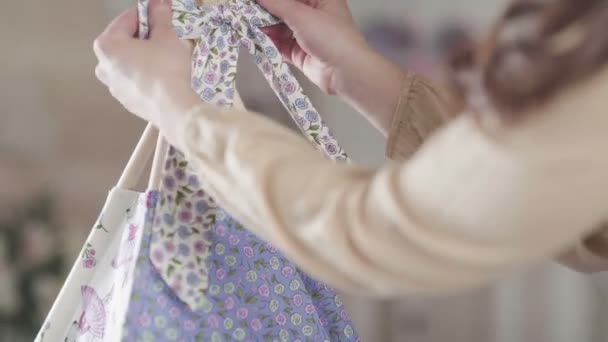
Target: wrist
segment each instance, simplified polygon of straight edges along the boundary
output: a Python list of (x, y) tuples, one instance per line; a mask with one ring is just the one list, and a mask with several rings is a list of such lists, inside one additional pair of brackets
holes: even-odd
[(332, 82), (331, 82), (335, 95), (342, 97), (348, 98), (358, 93), (353, 89), (365, 84), (367, 88), (380, 90), (387, 87), (399, 87), (403, 80), (404, 72), (401, 68), (384, 57), (370, 47), (367, 47), (360, 50), (342, 63), (333, 74)]
[(395, 109), (399, 101), (401, 90), (406, 73), (401, 68), (370, 48), (361, 51), (342, 63), (340, 69), (335, 72), (333, 83), (335, 94), (362, 114), (378, 129), (384, 134), (388, 133), (391, 125)]
[(157, 98), (165, 99), (162, 104), (158, 105), (156, 109), (157, 111), (154, 122), (163, 134), (169, 134), (174, 132), (176, 128), (187, 116), (191, 111), (203, 104), (203, 103), (199, 96), (194, 92), (190, 86), (185, 86), (181, 91), (175, 87), (169, 90), (168, 89), (160, 90)]

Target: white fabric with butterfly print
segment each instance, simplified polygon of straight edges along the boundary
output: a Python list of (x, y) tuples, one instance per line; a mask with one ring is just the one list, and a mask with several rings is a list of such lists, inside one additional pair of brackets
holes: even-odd
[(55, 342), (120, 341), (130, 296), (135, 265), (135, 258), (140, 247), (142, 233), (146, 223), (147, 203), (147, 195), (117, 188), (111, 191), (100, 216), (87, 240), (79, 258), (73, 267), (35, 342)]

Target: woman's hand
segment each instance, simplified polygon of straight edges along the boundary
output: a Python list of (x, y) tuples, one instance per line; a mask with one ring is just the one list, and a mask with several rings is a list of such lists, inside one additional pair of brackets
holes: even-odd
[(284, 23), (262, 29), (273, 41), (283, 56), (285, 60), (298, 68), (314, 83), (325, 92), (329, 94), (335, 94), (340, 83), (347, 79), (351, 70), (346, 70), (347, 64), (343, 62), (354, 55), (363, 53), (370, 49), (363, 35), (357, 28), (347, 4), (345, 0), (259, 0), (259, 4), (266, 8), (271, 13), (281, 19)]
[(170, 3), (158, 1), (150, 2), (150, 34), (148, 40), (141, 40), (135, 37), (138, 29), (137, 8), (131, 8), (115, 19), (95, 41), (94, 50), (99, 62), (96, 71), (97, 78), (108, 87), (112, 95), (128, 110), (138, 116), (159, 126), (164, 118), (186, 112), (202, 102), (192, 89), (190, 83), (192, 47), (187, 43), (178, 39), (171, 22), (172, 17)]
[(370, 122), (383, 132), (388, 132), (404, 76), (401, 69), (371, 49), (364, 37), (355, 24), (346, 0), (257, 0), (261, 5), (285, 23), (262, 29), (271, 38), (286, 60), (296, 66), (314, 83), (326, 93), (338, 95), (360, 112), (364, 113)]

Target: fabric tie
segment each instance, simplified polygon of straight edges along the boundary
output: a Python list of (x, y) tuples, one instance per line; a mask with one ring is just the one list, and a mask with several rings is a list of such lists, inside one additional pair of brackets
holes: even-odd
[[(273, 41), (259, 28), (279, 24), (278, 20), (252, 0), (228, 0), (216, 5), (198, 6), (195, 0), (173, 0), (173, 23), (180, 38), (196, 41), (192, 64), (192, 87), (204, 102), (224, 106), (233, 106), (236, 93), (237, 62), (240, 49), (244, 49), (250, 54), (272, 88), (306, 137), (330, 159), (340, 161), (349, 159), (306, 96), (287, 64), (283, 61)], [(193, 182), (186, 169), (186, 175), (181, 182), (174, 179), (164, 185), (165, 189), (175, 189), (175, 195), (163, 196), (161, 200), (164, 216), (157, 219), (151, 240), (150, 259), (162, 278), (173, 290), (176, 296), (196, 312), (205, 304), (204, 298), (208, 285), (208, 266), (206, 262), (211, 242), (205, 237), (223, 211), (198, 187), (198, 182)], [(168, 168), (186, 167), (187, 161), (170, 157)], [(200, 219), (195, 221), (189, 211), (194, 202)], [(185, 217), (188, 227), (175, 223)], [(154, 254), (162, 250), (162, 257)]]

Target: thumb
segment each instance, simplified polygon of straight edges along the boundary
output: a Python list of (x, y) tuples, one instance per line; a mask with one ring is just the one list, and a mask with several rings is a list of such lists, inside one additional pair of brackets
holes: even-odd
[(138, 28), (138, 22), (137, 11), (136, 7), (131, 7), (117, 17), (108, 25), (103, 34), (104, 36), (108, 37), (133, 38)]
[(311, 6), (314, 3), (318, 3), (318, 0), (258, 0), (258, 3), (272, 14), (280, 19), (292, 29), (296, 29), (307, 21), (314, 12), (315, 8)]
[(150, 30), (165, 30), (168, 28), (172, 28), (172, 15), (171, 0), (151, 0), (149, 6), (150, 26)]

